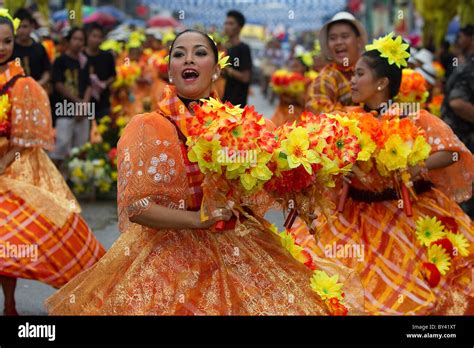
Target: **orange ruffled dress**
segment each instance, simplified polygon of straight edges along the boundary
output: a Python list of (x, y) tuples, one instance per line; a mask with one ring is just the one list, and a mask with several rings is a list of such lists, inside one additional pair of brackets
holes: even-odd
[[(326, 306), (310, 287), (311, 271), (293, 258), (276, 240), (272, 233), (256, 225), (248, 225), (245, 234), (233, 229), (217, 233), (208, 230), (156, 230), (129, 222), (129, 217), (149, 207), (151, 202), (175, 209), (185, 206), (189, 210), (198, 210), (202, 196), (200, 189), (202, 177), (197, 166), (187, 162), (175, 127), (166, 117), (173, 119), (177, 127), (186, 135), (186, 119), (192, 116), (177, 96), (174, 88), (167, 87), (158, 112), (133, 116), (118, 144), (118, 202), (120, 237), (102, 259), (90, 269), (81, 274), (47, 300), (46, 305), (50, 314), (57, 315), (327, 315)], [(74, 304), (69, 301), (73, 294), (75, 299)], [(351, 278), (343, 275), (342, 282)]]
[[(347, 266), (357, 271), (362, 281), (365, 292), (365, 312), (374, 315), (400, 315), (404, 314), (421, 315), (431, 314), (448, 315), (474, 314), (473, 262), (474, 258), (474, 232), (471, 220), (456, 204), (471, 197), (474, 172), (473, 156), (443, 121), (422, 109), (416, 123), (425, 130), (428, 141), (432, 146), (432, 153), (443, 150), (456, 151), (460, 154), (458, 162), (448, 167), (429, 171), (429, 181), (435, 185), (431, 190), (418, 195), (418, 200), (412, 202), (413, 216), (408, 218), (395, 200), (368, 203), (348, 198), (343, 213), (335, 216), (330, 222), (323, 215), (317, 220), (319, 237), (317, 241), (308, 232), (307, 227), (301, 224), (291, 229), (295, 239), (310, 252), (321, 257), (330, 258), (341, 265)], [(427, 249), (420, 244), (415, 235), (417, 219), (424, 216), (442, 218), (446, 217), (454, 219), (458, 227), (458, 233), (462, 233), (470, 243), (469, 256), (465, 257), (459, 255), (453, 259), (449, 270), (436, 287), (431, 288), (423, 274), (422, 264), (427, 261)], [(361, 190), (374, 191), (381, 191), (387, 187), (387, 182), (374, 170), (367, 175), (365, 184), (358, 180), (352, 180), (352, 185)], [(364, 258), (350, 257), (350, 251), (363, 249)], [(360, 107), (349, 111), (364, 112)], [(337, 250), (349, 250), (345, 254)]]
[[(49, 100), (47, 94), (32, 78), (19, 78), (7, 92), (12, 109), (7, 115), (11, 130), (0, 135), (0, 157), (5, 155), (13, 146), (19, 146), (23, 148), (19, 158), (13, 162), (0, 177), (0, 250), (2, 251), (0, 259), (0, 275), (38, 280), (54, 287), (60, 287), (66, 283), (83, 270), (93, 265), (106, 252), (96, 239), (80, 214), (80, 207), (64, 180), (43, 149), (51, 149), (54, 145), (54, 140)], [(12, 62), (0, 77), (0, 87), (18, 75), (24, 75), (23, 70)]]

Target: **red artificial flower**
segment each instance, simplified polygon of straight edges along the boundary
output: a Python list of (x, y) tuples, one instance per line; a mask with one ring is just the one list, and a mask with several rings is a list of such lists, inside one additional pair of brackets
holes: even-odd
[(422, 265), (422, 272), (430, 287), (432, 288), (436, 287), (439, 283), (441, 278), (441, 275), (439, 271), (436, 266), (432, 263), (428, 262), (424, 262)]
[(446, 252), (451, 256), (449, 257), (454, 257), (454, 249), (453, 245), (449, 239), (447, 238), (441, 238), (431, 243), (431, 245), (433, 245), (435, 244), (440, 246), (446, 250)]
[(347, 316), (348, 312), (348, 309), (340, 302), (338, 298), (334, 297), (333, 297), (326, 301), (326, 303), (332, 315), (337, 316)]
[(453, 217), (447, 216), (437, 216), (437, 218), (445, 227), (445, 229), (453, 233), (458, 233), (458, 225), (456, 221)]

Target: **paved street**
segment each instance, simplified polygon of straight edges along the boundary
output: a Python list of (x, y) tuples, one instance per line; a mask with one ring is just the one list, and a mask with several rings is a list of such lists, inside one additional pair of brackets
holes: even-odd
[[(81, 206), (83, 210), (83, 215), (96, 236), (106, 249), (110, 248), (119, 235), (117, 224), (116, 201), (99, 201), (97, 202), (81, 202)], [(54, 288), (40, 282), (31, 280), (19, 279), (16, 293), (17, 305), (17, 309), (21, 315), (46, 315), (43, 303), (46, 298), (55, 292)], [(267, 100), (261, 96), (259, 86), (253, 85), (249, 101), (249, 104), (254, 105), (257, 111), (262, 114), (267, 118), (271, 118), (275, 106), (270, 105)], [(270, 211), (267, 216), (270, 221), (282, 228), (282, 212)], [(0, 305), (3, 306), (3, 292), (0, 290)]]

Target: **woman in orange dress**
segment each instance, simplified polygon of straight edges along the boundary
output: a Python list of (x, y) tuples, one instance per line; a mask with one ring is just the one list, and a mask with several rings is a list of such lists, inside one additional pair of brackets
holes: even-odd
[[(317, 241), (309, 235), (306, 228), (300, 227), (292, 231), (297, 242), (318, 256), (333, 258), (336, 262), (355, 269), (361, 278), (365, 291), (365, 309), (368, 314), (398, 315), (403, 314), (458, 314), (474, 314), (473, 262), (474, 244), (474, 232), (471, 220), (457, 204), (471, 197), (474, 174), (474, 163), (472, 154), (459, 140), (445, 123), (422, 109), (413, 119), (416, 125), (424, 129), (431, 151), (430, 157), (425, 161), (425, 167), (415, 166), (409, 168), (417, 194), (417, 199), (412, 202), (412, 217), (405, 215), (395, 192), (392, 181), (380, 175), (375, 166), (364, 171), (362, 166), (356, 167), (351, 181), (349, 193), (343, 212), (333, 219), (328, 219), (322, 216), (318, 218), (319, 237)], [(399, 91), (402, 69), (382, 56), (378, 49), (365, 51), (356, 65), (355, 75), (351, 82), (354, 103), (363, 103), (364, 107), (351, 108), (350, 111), (373, 114), (380, 120), (401, 116), (395, 107), (387, 108), (388, 104)], [(437, 248), (432, 248), (428, 256), (428, 249), (439, 239), (440, 226), (429, 224), (416, 228), (420, 218), (435, 218), (443, 224), (445, 229), (451, 231), (449, 241), (443, 240), (438, 243), (448, 250), (451, 243), (453, 253), (449, 270), (443, 270), (447, 257)], [(364, 255), (363, 259), (352, 257), (342, 251), (361, 249)]]
[(81, 271), (93, 265), (105, 252), (80, 215), (80, 207), (64, 180), (43, 149), (49, 150), (54, 147), (54, 139), (49, 101), (47, 94), (33, 79), (26, 77), (21, 67), (13, 61), (9, 61), (13, 50), (14, 34), (14, 22), (4, 9), (0, 14), (0, 40), (3, 46), (0, 58), (0, 91), (1, 97), (0, 128), (0, 280), (5, 297), (5, 315), (17, 315), (14, 296), (17, 278), (35, 279), (58, 288), (65, 284)]
[[(325, 305), (311, 289), (309, 281), (311, 271), (293, 258), (277, 241), (269, 231), (257, 225), (247, 228), (246, 235), (233, 228), (217, 233), (210, 227), (218, 220), (228, 220), (232, 214), (224, 207), (216, 210), (209, 221), (201, 222), (199, 209), (203, 194), (200, 185), (203, 179), (198, 167), (187, 159), (185, 143), (188, 132), (187, 123), (192, 117), (192, 106), (202, 98), (217, 97), (212, 90), (212, 82), (218, 79), (217, 48), (205, 33), (191, 30), (180, 33), (171, 46), (169, 67), (170, 81), (175, 85), (167, 87), (157, 112), (137, 115), (132, 118), (118, 144), (118, 202), (120, 237), (100, 262), (77, 277), (46, 301), (51, 315), (247, 315), (304, 314), (323, 315), (328, 313)], [(71, 304), (69, 298), (73, 293), (76, 301)]]

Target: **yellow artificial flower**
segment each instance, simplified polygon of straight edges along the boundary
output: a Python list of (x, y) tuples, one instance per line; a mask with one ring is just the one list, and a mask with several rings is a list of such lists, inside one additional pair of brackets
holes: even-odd
[(439, 271), (441, 275), (445, 275), (449, 269), (451, 262), (450, 263), (451, 258), (442, 246), (434, 244), (435, 245), (431, 245), (428, 249), (427, 258), (428, 256), (428, 261), (432, 263), (436, 266)]
[[(448, 232), (447, 231), (446, 236), (453, 246), (459, 255), (464, 256), (464, 257), (469, 255), (469, 242), (466, 238), (462, 233), (456, 233)], [(456, 256), (456, 251), (455, 254)]]
[(305, 77), (312, 81), (316, 79), (319, 75), (319, 73), (313, 70), (311, 70), (305, 73)]
[(376, 50), (382, 54), (380, 56), (388, 59), (389, 64), (396, 64), (398, 68), (407, 66), (407, 60), (411, 55), (406, 51), (410, 45), (402, 42), (402, 37), (398, 36), (394, 39), (395, 34), (392, 32), (387, 35), (381, 38), (374, 40), (372, 44), (366, 45), (365, 48), (367, 51)]
[(218, 55), (218, 64), (220, 68), (221, 69), (223, 69), (227, 66), (229, 66), (232, 65), (228, 62), (230, 58), (227, 54), (226, 56), (225, 54), (222, 50)]
[(321, 161), (313, 150), (309, 150), (309, 137), (308, 133), (306, 129), (302, 127), (297, 127), (289, 133), (288, 137), (281, 142), (281, 148), (286, 155), (289, 167), (293, 169), (301, 165), (303, 165), (306, 171), (310, 174), (312, 174), (312, 170), (311, 163), (318, 163)]
[(219, 141), (215, 140), (211, 141), (207, 141), (201, 138), (193, 145), (188, 153), (188, 157), (191, 162), (197, 162), (202, 173), (208, 171), (215, 172), (221, 174), (221, 165), (218, 161), (219, 152), (222, 151)]
[(10, 101), (9, 103), (9, 98), (8, 94), (3, 94), (0, 98), (0, 122), (2, 122), (7, 119), (9, 110), (10, 110), (11, 106)]
[(111, 179), (114, 181), (117, 181), (118, 174), (117, 171), (112, 171), (111, 175)]
[(112, 121), (111, 120), (110, 116), (106, 115), (104, 116), (100, 119), (99, 123), (108, 124)]
[(84, 172), (83, 172), (81, 167), (77, 166), (72, 170), (71, 175), (72, 177), (80, 179), (84, 179), (86, 178)]
[(404, 142), (399, 134), (394, 134), (389, 137), (385, 144), (383, 149), (378, 153), (376, 160), (385, 166), (389, 171), (393, 171), (398, 169), (402, 169), (407, 167), (407, 160), (410, 153), (410, 146)]
[(97, 126), (97, 130), (101, 135), (103, 134), (107, 131), (108, 127), (104, 124), (100, 124)]
[(297, 260), (302, 263), (306, 262), (306, 258), (301, 253), (304, 249), (300, 246), (295, 244), (295, 242), (293, 238), (289, 232), (285, 231), (284, 231), (280, 233), (279, 233), (281, 245)]
[(273, 155), (269, 153), (262, 153), (259, 154), (256, 162), (253, 166), (249, 164), (238, 176), (240, 176), (240, 181), (244, 188), (248, 191), (252, 190), (258, 183), (258, 181), (264, 182), (269, 180), (273, 174), (271, 170), (267, 166), (267, 164)]
[(445, 235), (444, 227), (440, 221), (435, 218), (437, 217), (430, 217), (421, 217), (417, 220), (416, 225), (416, 236), (420, 243), (424, 246), (430, 246), (432, 242), (433, 242), (441, 238)]
[(362, 133), (360, 137), (359, 138), (359, 144), (361, 148), (361, 151), (359, 152), (357, 160), (360, 161), (368, 161), (371, 157), (371, 156), (375, 151), (377, 147), (376, 143), (371, 139), (370, 135), (366, 133)]
[(75, 185), (74, 187), (74, 191), (79, 194), (85, 192), (85, 189), (83, 185)]
[(128, 121), (127, 117), (121, 116), (122, 117), (118, 117), (116, 121), (116, 125), (121, 128), (125, 126), (128, 122)]
[(316, 270), (313, 274), (311, 280), (311, 288), (324, 300), (332, 298), (338, 298), (339, 300), (343, 300), (342, 293), (342, 289), (343, 283), (338, 283), (339, 277), (337, 273), (330, 278), (326, 272), (320, 270)]
[(105, 181), (101, 181), (98, 186), (99, 186), (99, 191), (105, 193), (105, 192), (109, 192), (111, 187), (111, 184), (109, 182)]
[(429, 156), (431, 151), (431, 147), (426, 141), (425, 137), (423, 136), (417, 136), (414, 143), (410, 154), (408, 157), (408, 163), (411, 167), (422, 161), (426, 160)]

